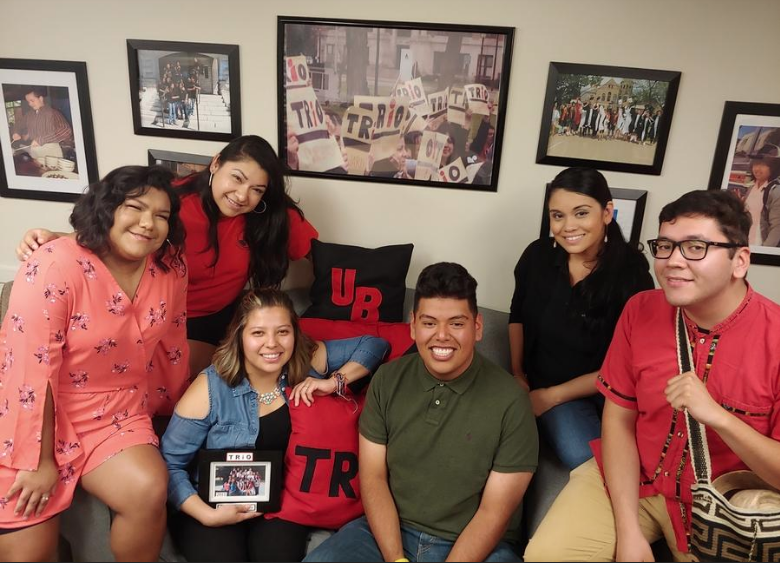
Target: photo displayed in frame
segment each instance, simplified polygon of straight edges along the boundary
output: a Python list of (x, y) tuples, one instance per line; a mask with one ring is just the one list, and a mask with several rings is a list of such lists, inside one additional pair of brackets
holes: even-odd
[(283, 483), (282, 471), (284, 452), (278, 451), (243, 450), (204, 450), (199, 451), (198, 462), (199, 476), (198, 491), (201, 498), (212, 507), (217, 507), (221, 504), (238, 503), (250, 505), (251, 511), (274, 512), (279, 511), (281, 504), (281, 490)]
[(72, 202), (76, 200), (88, 184), (98, 180), (98, 174), (86, 62), (10, 59), (0, 59), (0, 96), (5, 112), (0, 121), (0, 196), (16, 198)]
[(159, 165), (167, 167), (179, 177), (184, 177), (194, 173), (199, 172), (208, 167), (212, 160), (211, 156), (152, 149), (148, 149), (148, 161), (149, 165)]
[(566, 166), (588, 166), (606, 170), (660, 175), (680, 80), (681, 72), (621, 67), (551, 62), (543, 111), (536, 163)]
[(497, 191), (514, 28), (484, 26), (278, 17), (279, 153), (295, 175), (488, 191)]
[(134, 130), (136, 134), (158, 136), (221, 141), (229, 141), (241, 134), (241, 112), (239, 66), (239, 46), (232, 45), (127, 39), (127, 47)]
[(744, 202), (753, 219), (749, 238), (752, 263), (780, 266), (780, 104), (753, 103), (727, 101), (725, 105), (708, 188), (727, 190), (735, 194)]
[[(634, 247), (639, 247), (642, 227), (647, 197), (647, 190), (642, 190), (610, 187), (614, 207), (613, 218), (618, 224), (625, 239)], [(547, 202), (550, 196), (550, 183), (546, 187), (542, 220), (540, 231), (540, 238), (551, 237), (550, 224), (550, 219), (547, 209)]]

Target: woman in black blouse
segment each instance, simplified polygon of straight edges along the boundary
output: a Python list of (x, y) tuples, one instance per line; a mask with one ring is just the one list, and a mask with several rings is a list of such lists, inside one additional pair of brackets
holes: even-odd
[(549, 198), (546, 203), (553, 239), (542, 238), (529, 245), (518, 262), (514, 273), (516, 286), (512, 301), (509, 324), (510, 346), (513, 373), (520, 383), (529, 388), (534, 413), (538, 418), (540, 432), (564, 464), (573, 469), (592, 456), (588, 442), (600, 436), (603, 398), (596, 393), (595, 381), (610, 342), (617, 321), (627, 300), (637, 292), (654, 287), (648, 263), (641, 251), (626, 242), (618, 225), (613, 219), (614, 208), (606, 178), (596, 170), (587, 168), (570, 168), (560, 173), (551, 183)]

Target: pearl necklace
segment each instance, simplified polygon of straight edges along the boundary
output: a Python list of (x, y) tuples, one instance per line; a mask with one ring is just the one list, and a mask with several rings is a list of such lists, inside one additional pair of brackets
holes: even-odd
[(281, 394), (281, 388), (278, 382), (276, 386), (271, 392), (261, 393), (258, 394), (258, 399), (261, 403), (265, 405), (269, 405), (273, 403)]

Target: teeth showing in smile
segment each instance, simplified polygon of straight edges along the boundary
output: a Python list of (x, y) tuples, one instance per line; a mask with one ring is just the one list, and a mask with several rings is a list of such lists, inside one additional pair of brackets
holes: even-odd
[(228, 197), (225, 198), (232, 207), (238, 208), (242, 208), (243, 206), (243, 204), (241, 204), (235, 201)]
[(262, 357), (267, 360), (272, 361), (276, 360), (277, 359), (281, 356), (281, 353), (274, 353), (272, 354), (262, 354)]
[(564, 237), (566, 241), (570, 242), (574, 242), (578, 241), (584, 237), (584, 235), (577, 235), (575, 236), (570, 236)]
[(433, 354), (435, 358), (444, 359), (450, 357), (454, 352), (453, 348), (436, 347), (431, 348)]

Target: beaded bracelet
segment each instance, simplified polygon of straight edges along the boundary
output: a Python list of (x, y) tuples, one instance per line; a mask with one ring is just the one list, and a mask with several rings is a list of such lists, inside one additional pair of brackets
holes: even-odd
[(341, 372), (337, 371), (332, 374), (332, 378), (336, 381), (336, 386), (335, 395), (351, 403), (354, 407), (353, 412), (356, 412), (358, 408), (357, 402), (350, 396), (346, 396), (346, 390), (348, 382), (346, 378)]

